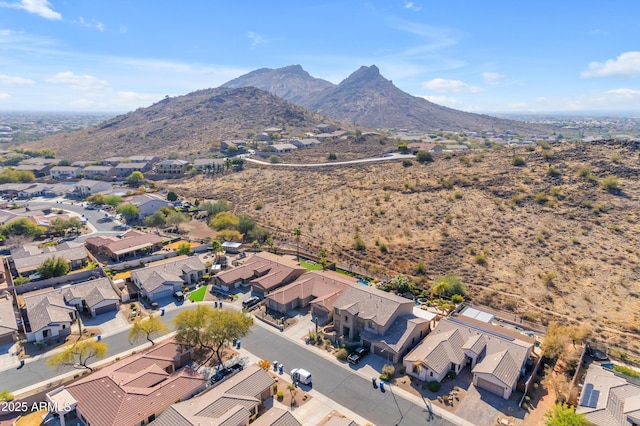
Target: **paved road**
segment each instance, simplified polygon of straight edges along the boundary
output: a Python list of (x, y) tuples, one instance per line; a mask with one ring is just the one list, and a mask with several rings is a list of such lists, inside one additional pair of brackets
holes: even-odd
[[(439, 417), (427, 422), (428, 414), (424, 408), (415, 404), (390, 391), (383, 393), (378, 389), (373, 389), (370, 381), (335, 365), (334, 363), (310, 351), (306, 351), (283, 336), (255, 325), (252, 332), (242, 340), (243, 347), (261, 358), (280, 361), (288, 371), (296, 366), (311, 370), (314, 376), (314, 389), (334, 400), (338, 401), (345, 407), (379, 425), (418, 425), (422, 424), (437, 425), (452, 425)], [(53, 379), (61, 373), (71, 371), (71, 368), (56, 370), (46, 365), (43, 358), (26, 363), (20, 370), (15, 368), (0, 372), (0, 381), (7, 390), (14, 391)], [(127, 341), (127, 330), (101, 339), (109, 345), (107, 357), (137, 349)], [(173, 309), (160, 318), (164, 323), (171, 327), (173, 319), (182, 309)]]
[(425, 407), (416, 405), (396, 394), (390, 389), (383, 394), (379, 389), (374, 389), (370, 380), (364, 379), (357, 374), (336, 366), (334, 363), (310, 351), (301, 350), (299, 346), (284, 337), (269, 331), (265, 331), (262, 327), (254, 326), (252, 332), (242, 340), (242, 346), (250, 352), (264, 359), (276, 360), (285, 366), (285, 370), (289, 371), (293, 368), (301, 367), (313, 373), (313, 388), (334, 401), (338, 401), (341, 405), (378, 425), (453, 425), (442, 418), (434, 418), (429, 421), (427, 412)]
[(266, 161), (245, 157), (245, 161), (257, 164), (270, 166), (281, 167), (306, 168), (347, 165), (386, 161), (404, 159), (410, 159), (415, 158), (415, 155), (411, 154), (390, 153), (380, 157), (373, 157), (369, 158), (345, 161), (339, 161), (323, 163), (304, 164), (298, 163), (273, 163)]
[(17, 204), (32, 205), (39, 205), (43, 204), (48, 205), (55, 209), (57, 208), (73, 212), (84, 216), (96, 230), (96, 231), (90, 234), (83, 235), (77, 238), (78, 241), (83, 241), (90, 236), (107, 235), (117, 235), (123, 233), (125, 230), (122, 223), (114, 220), (104, 221), (105, 216), (105, 212), (100, 210), (86, 210), (80, 203), (76, 202), (65, 201), (61, 203), (54, 201), (50, 201), (37, 199)]

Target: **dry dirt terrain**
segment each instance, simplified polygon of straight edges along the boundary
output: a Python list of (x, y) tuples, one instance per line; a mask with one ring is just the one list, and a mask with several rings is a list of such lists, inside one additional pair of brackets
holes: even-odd
[[(279, 242), (293, 244), (292, 231), (298, 226), (302, 231), (302, 246), (312, 254), (325, 247), (330, 258), (363, 266), (371, 271), (412, 276), (417, 285), (427, 287), (439, 276), (455, 274), (465, 282), (471, 299), (544, 322), (554, 319), (584, 321), (592, 326), (596, 338), (640, 352), (639, 274), (640, 270), (638, 245), (640, 144), (629, 142), (599, 142), (588, 144), (562, 143), (547, 149), (506, 149), (437, 158), (435, 162), (408, 166), (398, 162), (315, 169), (288, 169), (246, 164), (245, 170), (211, 178), (201, 176), (171, 183), (173, 189), (193, 198), (228, 199), (235, 213), (250, 215), (270, 230)], [(620, 191), (608, 191), (602, 187), (602, 178), (616, 176)], [(354, 250), (355, 235), (360, 236), (367, 248)], [(521, 156), (526, 164), (517, 167), (512, 164), (513, 156)], [(424, 262), (425, 272), (418, 274), (418, 262)]]

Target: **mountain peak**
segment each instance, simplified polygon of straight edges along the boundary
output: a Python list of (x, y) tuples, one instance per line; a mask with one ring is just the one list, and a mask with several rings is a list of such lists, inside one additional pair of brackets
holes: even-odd
[(370, 82), (380, 80), (388, 81), (380, 74), (379, 68), (375, 64), (370, 66), (362, 66), (343, 81), (341, 84), (347, 83), (364, 82)]

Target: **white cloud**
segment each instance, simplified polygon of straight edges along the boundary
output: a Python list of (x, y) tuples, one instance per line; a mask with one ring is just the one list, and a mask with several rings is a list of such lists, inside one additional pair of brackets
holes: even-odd
[(452, 107), (461, 105), (460, 104), (460, 103), (455, 97), (447, 96), (423, 96), (423, 98), (431, 102), (439, 105), (450, 106)]
[(7, 86), (20, 86), (31, 85), (35, 84), (35, 81), (28, 79), (20, 77), (14, 77), (6, 75), (0, 74), (0, 85)]
[(26, 11), (40, 16), (47, 19), (59, 20), (63, 18), (60, 13), (56, 12), (52, 9), (50, 4), (48, 0), (22, 0), (17, 3), (0, 2), (0, 7), (5, 7), (25, 10)]
[(78, 90), (90, 90), (101, 89), (107, 86), (107, 81), (98, 79), (90, 75), (78, 75), (68, 71), (66, 72), (61, 72), (51, 77), (46, 78), (47, 82), (63, 84), (69, 85), (71, 87)]
[(485, 72), (481, 74), (483, 75), (482, 76), (485, 84), (492, 85), (496, 85), (500, 83), (501, 83), (505, 76), (501, 74), (492, 72)]
[(121, 25), (119, 29), (120, 33), (124, 33), (123, 34), (127, 32), (127, 27), (125, 25)]
[(97, 29), (98, 31), (103, 32), (104, 30), (104, 24), (100, 22), (93, 19), (89, 21), (85, 20), (83, 17), (79, 17), (76, 21), (72, 21), (75, 23), (87, 28)]
[(640, 75), (640, 51), (631, 51), (623, 53), (616, 58), (607, 60), (603, 63), (597, 62), (591, 62), (588, 67), (588, 70), (582, 72), (580, 76), (584, 78), (597, 77), (605, 77), (618, 75), (631, 77)]
[(0, 100), (5, 100), (11, 98), (11, 95), (7, 93), (4, 93), (0, 92)]
[(407, 2), (404, 7), (406, 9), (417, 11), (421, 11), (421, 7), (412, 2)]
[(449, 80), (441, 78), (436, 78), (427, 82), (423, 83), (423, 88), (435, 91), (439, 93), (476, 93), (484, 91), (481, 87), (473, 86), (458, 80)]
[(636, 99), (640, 100), (640, 90), (636, 90), (627, 88), (623, 88), (621, 89), (616, 89), (610, 90), (606, 92), (609, 96), (610, 95), (620, 98), (618, 99)]
[(252, 46), (257, 46), (255, 45), (263, 44), (267, 42), (267, 40), (263, 38), (260, 34), (252, 32), (250, 32), (246, 35), (252, 40)]

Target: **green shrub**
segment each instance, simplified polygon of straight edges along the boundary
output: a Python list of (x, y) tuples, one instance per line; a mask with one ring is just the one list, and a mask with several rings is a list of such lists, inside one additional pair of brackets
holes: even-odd
[(430, 152), (424, 151), (419, 151), (416, 155), (416, 160), (420, 163), (433, 162), (434, 160), (433, 156)]
[(441, 388), (441, 383), (437, 381), (431, 381), (427, 383), (427, 387), (430, 391), (434, 392), (438, 392)]
[(411, 167), (413, 164), (413, 162), (409, 159), (403, 159), (402, 164), (402, 166), (406, 168), (407, 167)]
[(450, 371), (447, 373), (447, 377), (451, 379), (455, 379), (457, 376), (456, 372), (454, 371)]
[(487, 262), (486, 255), (482, 254), (479, 254), (474, 257), (475, 262), (480, 265), (485, 265)]
[(640, 378), (640, 373), (637, 371), (631, 368), (621, 365), (615, 365), (613, 368), (614, 371), (627, 376), (634, 378)]
[(526, 165), (525, 159), (521, 156), (514, 156), (512, 159), (512, 165), (517, 167), (521, 167)]
[(561, 173), (560, 169), (556, 168), (557, 167), (550, 166), (547, 170), (546, 174), (549, 176), (553, 177), (557, 177), (561, 175)]
[(280, 391), (277, 391), (277, 398), (278, 400), (282, 400), (284, 396), (284, 394), (282, 390), (278, 390)]
[(385, 364), (382, 368), (382, 374), (380, 374), (379, 378), (384, 381), (389, 381), (392, 379), (395, 374), (395, 368), (393, 365), (389, 364)]
[(343, 348), (339, 349), (338, 349), (335, 354), (336, 358), (341, 361), (346, 361), (348, 356), (348, 352), (347, 349)]
[(454, 294), (451, 299), (453, 303), (458, 304), (463, 302), (464, 301), (464, 297), (460, 295), (456, 294)]
[(610, 175), (603, 178), (600, 182), (600, 186), (604, 189), (610, 192), (616, 192), (620, 190), (620, 185), (618, 180), (617, 177), (613, 176), (614, 175)]
[(327, 158), (329, 161), (333, 161), (337, 159), (337, 157), (336, 153), (332, 152), (330, 152), (327, 157)]

